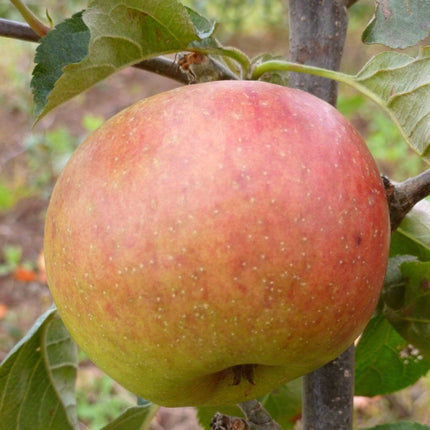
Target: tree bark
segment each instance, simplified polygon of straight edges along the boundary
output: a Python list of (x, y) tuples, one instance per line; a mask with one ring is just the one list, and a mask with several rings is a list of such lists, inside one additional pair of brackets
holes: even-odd
[[(290, 60), (299, 63), (327, 68), (339, 71), (344, 45), (348, 21), (344, 0), (289, 0), (290, 37)], [(324, 430), (328, 429), (347, 430), (352, 429), (353, 414), (354, 372), (354, 346), (352, 346), (337, 358), (323, 367), (305, 376), (303, 384), (303, 416), (302, 421), (304, 430)], [(291, 73), (289, 79), (289, 86), (301, 89), (311, 93), (335, 106), (337, 100), (338, 86), (336, 82), (323, 78), (305, 74)]]
[[(290, 60), (302, 64), (317, 66), (333, 70), (339, 70), (345, 41), (348, 19), (343, 0), (289, 0), (290, 41)], [(311, 75), (298, 73), (290, 73), (289, 86), (301, 89), (311, 93), (336, 106), (337, 94), (337, 83), (328, 79)]]

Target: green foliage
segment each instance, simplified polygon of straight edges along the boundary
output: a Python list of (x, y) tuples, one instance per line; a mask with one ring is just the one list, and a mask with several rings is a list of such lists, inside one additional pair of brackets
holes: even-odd
[(142, 405), (128, 408), (127, 410), (116, 419), (102, 429), (103, 430), (150, 430), (151, 426), (151, 421), (159, 407), (150, 403)]
[(72, 430), (77, 426), (76, 405), (76, 399), (74, 393), (74, 386), (77, 368), (77, 351), (76, 346), (53, 308), (40, 317), (29, 332), (12, 350), (1, 364), (0, 369), (0, 422), (9, 424), (10, 428), (40, 430)]
[(25, 184), (21, 183), (21, 180), (14, 182), (15, 181), (10, 182), (0, 177), (0, 212), (9, 210), (13, 208), (20, 199), (29, 196), (31, 193), (31, 188)]
[(10, 189), (5, 182), (0, 180), (0, 211), (3, 210), (11, 208), (14, 205), (15, 201), (14, 194), (13, 190)]
[(414, 176), (426, 169), (427, 165), (411, 148), (404, 144), (404, 140), (398, 130), (393, 124), (389, 116), (385, 114), (374, 104), (369, 104), (367, 100), (361, 95), (357, 94), (353, 95), (344, 95), (341, 93), (338, 100), (338, 109), (351, 121), (355, 124), (365, 140), (373, 156), (378, 162), (381, 172), (393, 180), (403, 180), (411, 176)]
[[(35, 96), (36, 110), (40, 118), (56, 106), (87, 89), (120, 69), (154, 56), (186, 50), (193, 41), (193, 49), (197, 48), (196, 42), (208, 37), (214, 25), (196, 13), (192, 13), (180, 3), (175, 0), (166, 0), (161, 3), (148, 1), (142, 3), (134, 0), (121, 1), (115, 0), (104, 1), (93, 0), (83, 14), (79, 14), (59, 25), (42, 40), (36, 55), (36, 66), (32, 83)], [(62, 44), (64, 40), (65, 46), (53, 59), (52, 45)]]
[(12, 272), (19, 264), (21, 260), (22, 254), (22, 247), (9, 245), (3, 247), (3, 258), (4, 262), (0, 266), (0, 276), (4, 276)]
[(392, 234), (390, 250), (391, 256), (400, 255), (410, 255), (415, 256), (421, 261), (430, 261), (430, 202), (423, 200), (415, 206), (402, 222), (398, 229)]
[(302, 404), (301, 400), (302, 392), (302, 378), (298, 378), (279, 388), (273, 392), (266, 395), (259, 399), (262, 404), (276, 422), (281, 425), (283, 430), (293, 429), (295, 426), (295, 422), (301, 415)]
[(222, 21), (219, 25), (221, 33), (227, 37), (232, 35), (245, 34), (253, 34), (264, 31), (265, 32), (274, 28), (280, 28), (287, 25), (286, 18), (287, 13), (281, 0), (262, 0), (186, 0), (183, 3), (193, 8), (210, 17), (222, 17)]
[(60, 173), (71, 155), (78, 145), (79, 139), (72, 135), (68, 129), (63, 127), (59, 127), (40, 133), (35, 132), (28, 136), (25, 142), (27, 149), (27, 157), (28, 167), (33, 179), (33, 183), (37, 189), (41, 189)]
[(99, 377), (94, 375), (94, 373), (91, 373), (87, 376), (91, 379), (87, 383), (83, 383), (82, 378), (77, 389), (77, 410), (78, 418), (92, 429), (100, 429), (112, 421), (122, 413), (124, 409), (130, 405), (124, 398), (120, 396), (112, 379), (105, 375)]
[(409, 342), (413, 345), (418, 352), (417, 357), (425, 357), (430, 361), (430, 262), (410, 261), (405, 261), (400, 266), (401, 275), (396, 281), (395, 302), (389, 303), (385, 300), (384, 314), (396, 330)]
[(383, 2), (376, 2), (376, 9), (375, 14), (371, 21), (363, 33), (362, 39), (366, 43), (380, 43), (393, 48), (399, 48), (403, 49), (410, 46), (413, 46), (428, 36), (430, 31), (430, 10), (428, 0), (387, 0)]
[(386, 110), (404, 138), (417, 153), (427, 158), (427, 151), (430, 145), (428, 130), (429, 126), (430, 92), (430, 48), (421, 50), (420, 54), (416, 57), (394, 52), (384, 52), (372, 58), (354, 77), (355, 82), (366, 90), (370, 90), (375, 96), (370, 97)]
[(382, 314), (378, 313), (371, 320), (362, 335), (357, 345), (356, 352), (355, 389), (355, 395), (372, 396), (390, 393), (394, 392), (413, 384), (430, 369), (430, 362), (419, 355), (413, 347), (401, 336), (395, 330)]
[[(33, 78), (31, 83), (33, 90), (35, 109), (35, 115), (39, 114), (48, 101), (48, 96), (57, 81), (63, 73), (62, 68), (71, 63), (78, 63), (84, 59), (88, 53), (89, 32), (82, 19), (82, 13), (78, 13), (71, 18), (66, 20), (58, 25), (55, 30), (50, 31), (43, 39), (43, 41), (38, 47), (36, 52), (35, 61), (37, 64), (33, 72)], [(55, 52), (58, 54), (53, 56), (51, 52)], [(59, 33), (62, 37), (56, 37)]]
[(391, 253), (385, 282), (381, 297), (381, 302), (377, 312), (367, 326), (357, 346), (356, 373), (356, 394), (371, 396), (394, 392), (412, 384), (430, 370), (430, 314), (430, 290), (428, 286), (430, 259), (430, 242), (429, 225), (430, 203), (424, 200), (411, 211), (393, 235), (391, 247)]

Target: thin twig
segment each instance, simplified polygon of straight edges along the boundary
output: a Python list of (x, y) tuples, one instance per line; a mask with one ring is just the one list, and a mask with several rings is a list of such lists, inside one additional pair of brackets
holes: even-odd
[(406, 180), (400, 183), (395, 183), (389, 180), (386, 176), (382, 176), (386, 192), (390, 213), (391, 230), (395, 231), (409, 211), (420, 201), (429, 195), (430, 195), (430, 169), (414, 177)]
[(0, 19), (0, 36), (2, 36), (16, 39), (21, 40), (35, 42), (39, 42), (40, 36), (35, 33), (31, 27), (27, 24), (1, 18)]
[[(203, 68), (197, 68), (192, 72), (182, 70), (177, 64), (175, 60), (167, 58), (162, 56), (158, 56), (150, 59), (144, 60), (133, 65), (133, 67), (158, 74), (175, 80), (185, 84), (200, 82), (206, 80), (230, 80), (239, 78), (233, 72), (218, 61), (208, 56)], [(40, 38), (29, 25), (14, 21), (0, 18), (0, 36), (8, 37), (20, 40), (35, 42), (39, 42)]]

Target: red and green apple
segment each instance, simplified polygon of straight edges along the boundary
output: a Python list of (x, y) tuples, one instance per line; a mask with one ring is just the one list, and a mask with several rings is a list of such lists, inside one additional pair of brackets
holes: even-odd
[(86, 139), (74, 153), (55, 186), (46, 218), (45, 255), (48, 280), (55, 304), (69, 332), (91, 359), (122, 385), (142, 397), (164, 406), (231, 404), (255, 398), (330, 361), (351, 345), (364, 328), (377, 304), (386, 269), (390, 230), (388, 209), (383, 185), (374, 161), (360, 135), (337, 110), (310, 94), (272, 84), (252, 81), (221, 81), (183, 87), (145, 99), (115, 115)]

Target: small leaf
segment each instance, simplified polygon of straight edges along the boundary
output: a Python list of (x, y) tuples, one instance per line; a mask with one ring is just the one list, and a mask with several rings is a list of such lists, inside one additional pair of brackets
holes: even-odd
[(192, 22), (193, 23), (196, 35), (202, 40), (211, 38), (212, 35), (215, 29), (216, 22), (208, 19), (189, 7), (185, 7)]
[(394, 309), (398, 309), (403, 305), (405, 296), (406, 282), (403, 277), (400, 266), (407, 261), (413, 261), (417, 259), (409, 255), (398, 255), (389, 259), (384, 284), (381, 295), (384, 304)]
[(84, 59), (88, 53), (88, 45), (90, 37), (89, 31), (82, 19), (82, 12), (79, 13), (59, 24), (42, 39), (36, 51), (35, 61), (37, 64), (34, 69), (31, 84), (33, 91), (35, 106), (35, 114), (38, 115), (43, 109), (47, 102), (48, 97), (53, 88), (55, 83), (63, 73), (63, 68), (70, 63), (77, 63)]
[(413, 57), (405, 54), (394, 52), (384, 52), (373, 57), (353, 79), (359, 86), (364, 87), (365, 92), (370, 90), (369, 96), (383, 108), (390, 116), (409, 145), (428, 162), (430, 162), (428, 151), (430, 144), (430, 47), (421, 49), (419, 57)]
[(106, 426), (101, 429), (103, 430), (149, 430), (151, 422), (155, 414), (159, 408), (159, 406), (149, 403), (144, 405), (131, 407), (127, 409), (117, 418), (112, 422)]
[(273, 419), (275, 421), (281, 426), (283, 430), (293, 429), (297, 420), (301, 417), (302, 403), (301, 404), (302, 386), (302, 379), (298, 378), (279, 388), (271, 393), (266, 395), (259, 399), (264, 407)]
[(418, 358), (413, 347), (397, 332), (382, 314), (373, 316), (363, 333), (357, 345), (356, 352), (355, 387), (355, 395), (372, 396), (381, 395), (397, 391), (413, 384), (430, 370), (430, 361), (423, 358)]
[(364, 31), (362, 37), (363, 42), (369, 44), (378, 43), (383, 44), (392, 48), (399, 48), (403, 49), (416, 44), (428, 36), (430, 29), (430, 9), (428, 0), (376, 0), (376, 6), (375, 13), (367, 28)]
[(391, 304), (386, 302), (384, 309), (384, 313), (386, 317), (397, 331), (415, 348), (415, 359), (421, 359), (424, 357), (430, 361), (430, 262), (411, 261), (407, 261), (401, 264), (400, 268), (404, 283), (404, 291), (402, 300), (399, 300), (394, 307), (388, 306)]
[(422, 200), (412, 209), (402, 222), (398, 228), (393, 234), (391, 238), (391, 246), (390, 251), (391, 255), (396, 255), (407, 254), (416, 256), (422, 261), (430, 261), (430, 202), (426, 200)]
[[(209, 30), (208, 25), (204, 25), (203, 18), (198, 19), (193, 15), (200, 28), (196, 30), (186, 8), (176, 0), (166, 0), (162, 2), (151, 0), (92, 0), (83, 14), (83, 21), (90, 33), (90, 38), (88, 48), (88, 54), (85, 59), (80, 58), (73, 64), (66, 65), (63, 69), (63, 73), (56, 82), (51, 91), (46, 105), (40, 114), (39, 119), (58, 105), (89, 88), (120, 69), (157, 55), (185, 50), (189, 44), (199, 38), (198, 33), (207, 34)], [(56, 40), (61, 39), (61, 35), (56, 33)]]
[(400, 421), (395, 423), (379, 425), (375, 426), (375, 427), (363, 429), (364, 430), (430, 430), (430, 427), (416, 423), (404, 421)]
[(9, 429), (54, 430), (73, 430), (77, 427), (76, 401), (74, 388), (77, 370), (77, 348), (55, 310), (52, 308), (39, 318), (23, 339), (15, 346), (2, 363), (0, 367), (0, 423), (8, 423)]

